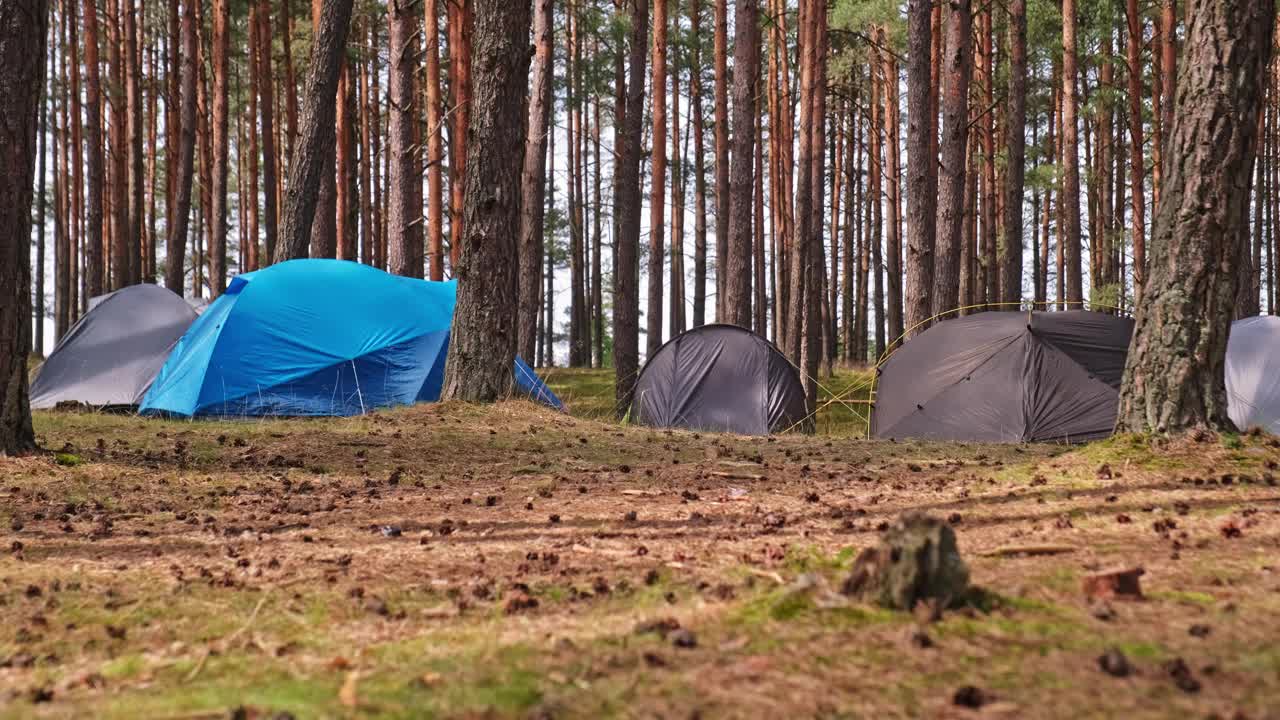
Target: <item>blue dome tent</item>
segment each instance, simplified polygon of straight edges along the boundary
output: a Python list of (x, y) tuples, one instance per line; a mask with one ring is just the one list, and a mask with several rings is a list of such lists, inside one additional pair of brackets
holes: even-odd
[[(348, 261), (312, 259), (289, 261), (233, 278), (225, 293), (213, 302), (178, 342), (141, 404), (141, 413), (183, 416), (344, 416), (360, 414), (376, 408), (439, 400), (456, 296), (456, 283), (426, 281), (389, 274), (372, 267)], [(552, 408), (563, 409), (560, 401), (519, 357), (514, 368), (517, 389)]]

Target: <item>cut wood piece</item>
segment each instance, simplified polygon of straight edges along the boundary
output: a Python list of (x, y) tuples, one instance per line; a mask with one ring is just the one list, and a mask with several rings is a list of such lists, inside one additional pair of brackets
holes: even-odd
[(1063, 554), (1077, 551), (1077, 547), (1070, 545), (1034, 544), (1026, 545), (1005, 545), (977, 553), (982, 557), (1009, 557), (1022, 555), (1031, 556), (1037, 556)]
[(1141, 566), (1130, 568), (1115, 568), (1086, 575), (1082, 580), (1082, 589), (1087, 598), (1092, 600), (1125, 599), (1137, 600), (1143, 598), (1139, 578), (1146, 572)]

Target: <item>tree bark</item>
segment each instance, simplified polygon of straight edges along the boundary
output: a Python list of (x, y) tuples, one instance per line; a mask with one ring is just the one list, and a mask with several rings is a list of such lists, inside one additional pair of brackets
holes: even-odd
[[(337, 249), (336, 204), (336, 155), (334, 151), (337, 139), (336, 130), (337, 106), (340, 100), (336, 95), (340, 82), (335, 85), (334, 92), (325, 98), (326, 102), (333, 104), (335, 109), (334, 122), (321, 129), (323, 136), (323, 146), (327, 149), (322, 159), (324, 167), (317, 193), (317, 199), (313, 216), (309, 249), (310, 256), (318, 258), (335, 258)], [(320, 27), (323, 0), (312, 0), (312, 43), (314, 44), (318, 35), (316, 28)], [(305, 127), (301, 132), (305, 134)], [(343, 62), (340, 58), (340, 67)]]
[(1257, 113), (1263, 98), (1263, 81), (1272, 50), (1275, 10), (1269, 0), (1190, 0), (1186, 53), (1167, 136), (1166, 171), (1161, 197), (1156, 210), (1145, 294), (1136, 311), (1134, 337), (1124, 373), (1117, 424), (1118, 431), (1167, 433), (1190, 428), (1232, 430), (1224, 381), (1224, 363), (1239, 274), (1232, 271), (1242, 245), (1248, 242), (1248, 176), (1256, 149)]
[(421, 209), (414, 206), (413, 184), (421, 181), (414, 173), (413, 125), (417, 114), (414, 78), (416, 43), (412, 38), (415, 31), (412, 4), (404, 0), (391, 0), (388, 4), (389, 35), (388, 108), (389, 112), (387, 150), (390, 154), (390, 173), (387, 190), (388, 198), (387, 228), (388, 234), (388, 270), (394, 274), (418, 278), (423, 276), (422, 248), (416, 245), (416, 239), (422, 237), (412, 229), (421, 216)]
[(441, 281), (444, 277), (443, 234), (443, 127), (440, 80), (438, 3), (434, 0), (427, 0), (426, 5), (425, 21), (426, 35), (426, 91), (427, 117), (428, 204), (427, 231), (430, 280)]
[(300, 138), (296, 152), (290, 163), (280, 239), (274, 262), (307, 257), (310, 236), (317, 208), (317, 197), (325, 167), (324, 156), (332, 157), (331, 143), (336, 111), (334, 101), (351, 15), (353, 0), (324, 0), (308, 64), (310, 69), (304, 87)]
[(466, 234), (456, 272), (459, 282), (454, 326), (447, 358), (442, 398), (475, 402), (493, 402), (511, 393), (516, 330), (518, 228), (520, 224), (520, 178), (527, 120), (528, 45), (531, 9), (529, 0), (475, 0), (473, 60), (477, 77), (466, 143), (472, 149), (466, 181), (464, 209)]
[[(667, 43), (667, 0), (654, 0), (651, 81), (651, 175), (648, 265), (647, 269), (646, 356), (651, 358), (662, 345), (663, 317), (663, 297), (664, 235), (667, 163), (666, 63)], [(739, 136), (740, 128), (735, 114), (735, 141)], [(735, 108), (739, 96), (735, 77)], [(749, 185), (746, 190), (749, 198), (752, 189)], [(739, 66), (735, 61), (735, 74)], [(747, 157), (752, 157), (748, 147)], [(735, 183), (735, 193), (740, 190)]]
[(648, 0), (624, 0), (630, 16), (625, 113), (620, 123), (616, 123), (617, 177), (615, 206), (618, 210), (613, 308), (615, 385), (616, 409), (622, 416), (629, 412), (638, 369), (638, 252), (641, 203), (640, 172), (640, 159), (644, 114), (644, 88), (645, 54), (648, 25)]
[(714, 121), (715, 175), (714, 180), (715, 234), (716, 306), (715, 319), (719, 322), (724, 322), (728, 315), (728, 306), (726, 302), (726, 291), (730, 204), (729, 195), (730, 158), (729, 151), (729, 127), (727, 77), (727, 0), (714, 0), (714, 29), (713, 52), (714, 78)]
[(935, 258), (935, 229), (938, 195), (937, 176), (931, 171), (938, 161), (934, 153), (933, 132), (931, 54), (924, 49), (933, 47), (931, 22), (932, 8), (929, 0), (909, 0), (907, 12), (908, 36), (908, 106), (907, 147), (908, 157), (907, 184), (906, 329), (911, 336), (928, 328), (925, 322), (934, 312), (931, 298), (934, 288)]
[(27, 353), (31, 337), (30, 257), (31, 215), (37, 148), (36, 136), (44, 76), (49, 20), (47, 0), (13, 0), (0, 5), (0, 105), (5, 111), (0, 116), (0, 196), (6, 199), (0, 206), (0, 391), (0, 455), (13, 455), (35, 449), (28, 394)]
[(1008, 160), (1005, 178), (1005, 191), (1003, 256), (1001, 264), (1000, 299), (1003, 303), (1018, 303), (1022, 298), (1023, 236), (1023, 203), (1024, 199), (1027, 68), (1026, 35), (1027, 31), (1026, 0), (1011, 0), (1009, 21), (1010, 45), (1008, 116)]
[(127, 151), (127, 223), (126, 227), (127, 285), (142, 283), (144, 250), (143, 240), (144, 222), (144, 186), (146, 178), (144, 174), (143, 149), (144, 119), (142, 105), (142, 72), (138, 35), (140, 31), (136, 20), (134, 3), (122, 2), (123, 19), (126, 116), (126, 148), (121, 149), (122, 153)]
[(92, 297), (100, 295), (104, 292), (105, 272), (103, 249), (103, 197), (104, 177), (101, 109), (102, 105), (100, 75), (98, 19), (95, 0), (83, 0), (85, 100), (86, 134), (87, 202), (86, 230), (84, 241), (86, 250), (85, 261), (85, 295)]
[(450, 178), (451, 200), (450, 245), (450, 265), (455, 266), (460, 262), (460, 251), (464, 236), (465, 222), (463, 202), (468, 153), (468, 137), (469, 119), (472, 112), (472, 84), (471, 77), (472, 55), (473, 13), (472, 0), (451, 0), (447, 6), (450, 64), (450, 89), (453, 101), (454, 130), (451, 137)]
[(969, 131), (968, 89), (972, 61), (970, 0), (951, 0), (946, 17), (947, 34), (943, 59), (943, 67), (941, 164), (939, 172), (937, 218), (938, 235), (932, 313), (936, 315), (966, 304), (969, 299), (961, 297), (960, 287), (965, 211), (967, 157), (966, 148)]
[(752, 220), (755, 104), (755, 91), (759, 65), (758, 4), (756, 0), (736, 0), (733, 99), (733, 121), (728, 238), (724, 307), (721, 320), (747, 328), (751, 328)]
[(692, 326), (697, 327), (706, 323), (707, 240), (706, 207), (706, 186), (704, 148), (703, 92), (702, 80), (703, 64), (701, 54), (701, 9), (700, 0), (690, 0), (691, 38), (691, 110), (693, 126), (694, 158), (694, 285)]
[[(886, 53), (882, 53), (881, 61), (885, 83), (883, 97), (885, 105), (883, 118), (885, 133), (884, 143), (885, 157), (885, 169), (884, 176), (887, 211), (884, 254), (887, 285), (886, 319), (890, 342), (902, 337), (904, 330), (902, 286), (901, 219), (901, 197), (899, 139), (900, 110), (898, 97), (899, 77), (896, 58)], [(887, 36), (884, 28), (878, 28), (881, 45), (888, 46)]]
[(528, 130), (523, 151), (519, 284), (520, 292), (517, 352), (523, 358), (534, 358), (541, 280), (541, 267), (544, 249), (545, 183), (547, 144), (551, 104), (553, 100), (553, 0), (536, 0), (533, 21), (533, 37), (535, 52), (530, 82)]
[(225, 290), (227, 271), (227, 204), (228, 152), (229, 148), (227, 127), (228, 115), (229, 36), (229, 0), (213, 0), (212, 81), (212, 170), (211, 205), (207, 212), (212, 241), (210, 247), (210, 281), (211, 297), (215, 298)]
[(1143, 151), (1142, 88), (1141, 71), (1133, 68), (1141, 68), (1140, 57), (1142, 42), (1142, 23), (1137, 0), (1126, 0), (1126, 11), (1128, 35), (1126, 58), (1130, 69), (1128, 73), (1128, 85), (1130, 149), (1130, 178), (1132, 185), (1131, 233), (1133, 246), (1133, 259), (1132, 268), (1135, 303), (1140, 303), (1146, 279), (1145, 218), (1145, 175)]
[(174, 223), (167, 228), (165, 284), (168, 289), (180, 295), (184, 294), (185, 278), (185, 254), (190, 220), (196, 125), (197, 121), (196, 75), (197, 47), (195, 5), (200, 0), (186, 0), (183, 5), (181, 24), (182, 43), (180, 143), (177, 148), (177, 177), (175, 181), (175, 197), (176, 207), (173, 213)]
[(278, 204), (279, 182), (276, 170), (277, 164), (277, 149), (275, 145), (274, 87), (272, 69), (272, 37), (270, 13), (271, 0), (258, 0), (260, 4), (257, 13), (258, 75), (261, 104), (262, 149), (265, 187), (264, 196), (264, 243), (268, 261), (274, 255), (278, 234)]
[(1063, 196), (1067, 201), (1060, 204), (1064, 211), (1063, 242), (1065, 297), (1068, 307), (1079, 308), (1083, 298), (1081, 255), (1081, 214), (1078, 200), (1080, 184), (1078, 159), (1076, 82), (1078, 78), (1076, 33), (1077, 25), (1076, 0), (1063, 0), (1063, 59), (1062, 88)]

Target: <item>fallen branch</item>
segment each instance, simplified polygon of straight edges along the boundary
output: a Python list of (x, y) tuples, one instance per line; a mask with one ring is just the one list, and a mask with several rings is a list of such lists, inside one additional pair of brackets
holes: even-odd
[(1041, 544), (1028, 544), (1026, 545), (1005, 545), (977, 553), (980, 557), (1008, 557), (1024, 555), (1029, 556), (1043, 556), (1070, 553), (1077, 550), (1077, 546), (1067, 545)]

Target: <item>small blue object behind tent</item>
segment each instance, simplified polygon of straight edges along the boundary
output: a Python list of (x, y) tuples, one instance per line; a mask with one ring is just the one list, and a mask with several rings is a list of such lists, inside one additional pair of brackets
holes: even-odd
[[(439, 400), (456, 295), (455, 282), (438, 283), (391, 275), (369, 266), (347, 261), (312, 259), (289, 261), (234, 278), (225, 293), (208, 308), (179, 341), (141, 404), (142, 413), (187, 416), (353, 416), (380, 407)], [(518, 357), (514, 369), (518, 390), (558, 410), (563, 404)]]

